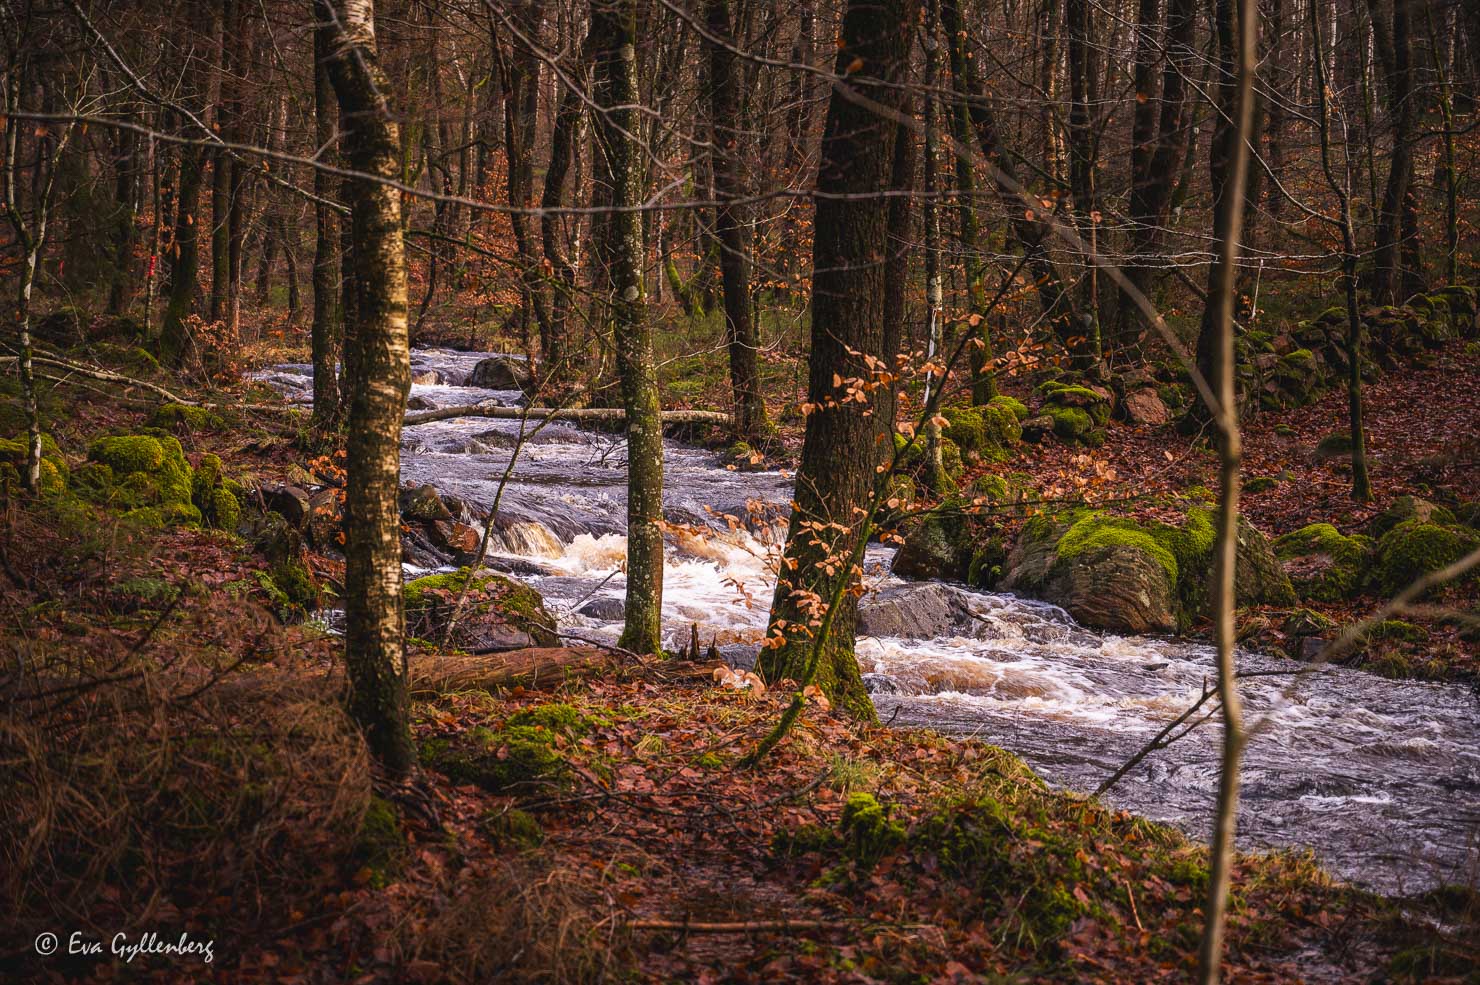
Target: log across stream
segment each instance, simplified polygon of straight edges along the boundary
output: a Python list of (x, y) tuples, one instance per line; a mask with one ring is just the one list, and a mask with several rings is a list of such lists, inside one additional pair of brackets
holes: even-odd
[[(1115, 636), (1083, 630), (1057, 608), (1027, 600), (940, 584), (905, 584), (888, 573), (889, 551), (872, 550), (858, 656), (882, 720), (984, 738), (1020, 754), (1053, 784), (1090, 792), (1198, 697), (1213, 671), (1210, 649), (1187, 641)], [(1390, 894), (1415, 891), (1458, 878), (1475, 861), (1480, 831), (1480, 702), (1461, 686), (1391, 681), (1343, 667), (1297, 676), (1251, 676), (1242, 683), (1249, 720), (1257, 729), (1246, 756), (1238, 845), (1244, 849), (1309, 848), (1337, 875)], [(620, 436), (583, 431), (557, 420), (524, 448), (505, 492), (492, 557), (540, 590), (564, 627), (586, 638), (615, 640), (621, 619), (625, 454)], [(790, 497), (790, 479), (778, 473), (729, 472), (707, 451), (669, 441), (666, 451), (665, 508), (669, 522), (709, 531), (705, 536), (675, 530), (665, 571), (665, 632), (676, 647), (687, 642), (693, 623), (730, 658), (744, 662), (763, 629), (772, 581), (764, 563), (766, 524), (757, 521), (732, 532), (720, 516), (777, 516)], [(403, 477), (475, 503), (489, 503), (521, 423), (517, 420), (458, 416), (424, 423), (404, 432)], [(1208, 823), (1216, 785), (1218, 728), (1211, 722), (1133, 768), (1105, 798), (1111, 803), (1201, 834)], [(412, 388), (426, 410), (494, 401), (514, 407), (520, 394), (464, 386), (481, 354), (422, 349), (412, 359), (420, 378), (440, 381)], [(295, 397), (309, 392), (308, 367), (284, 365), (263, 377)], [(1244, 652), (1239, 667), (1247, 673), (1295, 669), (1289, 661)]]

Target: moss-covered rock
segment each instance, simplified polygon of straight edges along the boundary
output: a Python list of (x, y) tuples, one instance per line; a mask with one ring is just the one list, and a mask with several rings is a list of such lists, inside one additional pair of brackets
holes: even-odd
[[(1480, 535), (1469, 528), (1411, 519), (1399, 524), (1382, 536), (1378, 543), (1370, 579), (1376, 589), (1387, 596), (1396, 594), (1424, 575), (1446, 567), (1480, 546)], [(1472, 580), (1477, 576), (1473, 569), (1467, 577)]]
[(1051, 419), (1053, 434), (1066, 443), (1103, 444), (1103, 433), (1096, 434), (1110, 419), (1111, 404), (1108, 392), (1076, 384), (1055, 380), (1039, 385), (1037, 392), (1042, 401), (1038, 414)]
[(943, 432), (944, 436), (956, 444), (965, 461), (1003, 462), (1010, 456), (1012, 448), (1021, 441), (1022, 431), (1017, 415), (1009, 408), (989, 404), (970, 408), (946, 408), (942, 413), (948, 423)]
[(451, 643), (468, 650), (512, 649), (521, 647), (558, 645), (554, 619), (545, 608), (542, 596), (531, 587), (496, 574), (485, 572), (475, 574), (467, 567), (456, 571), (423, 577), (407, 583), (403, 588), (408, 630), (413, 635), (437, 639), (450, 616), (458, 593), (467, 585), (465, 603)]
[(840, 833), (848, 855), (861, 865), (870, 866), (901, 846), (905, 840), (905, 828), (900, 822), (891, 820), (885, 807), (870, 793), (861, 792), (852, 794), (846, 799), (840, 823)]
[(149, 422), (150, 426), (166, 430), (191, 432), (210, 431), (221, 431), (228, 428), (228, 422), (219, 414), (206, 408), (175, 403), (165, 403), (154, 410)]
[(1345, 536), (1329, 523), (1315, 523), (1277, 538), (1274, 545), (1276, 553), (1298, 596), (1303, 599), (1326, 602), (1336, 602), (1350, 597), (1360, 590), (1364, 581), (1372, 544), (1370, 539), (1359, 535)]
[[(67, 463), (55, 441), (50, 435), (42, 433), (40, 437), (41, 453), (39, 468), (39, 492), (46, 495), (58, 495), (67, 488), (69, 471)], [(0, 440), (0, 474), (6, 483), (19, 487), (29, 456), (29, 436), (25, 431), (10, 439)]]
[(1421, 498), (1409, 495), (1403, 495), (1394, 500), (1392, 504), (1370, 521), (1367, 528), (1368, 534), (1375, 538), (1379, 538), (1403, 522), (1415, 520), (1443, 525), (1454, 524), (1457, 520), (1455, 514), (1448, 509)]
[(1026, 420), (1030, 415), (1027, 405), (1011, 395), (1000, 394), (991, 399), (987, 406), (997, 407), (1010, 411), (1019, 422)]
[(1312, 455), (1312, 460), (1317, 463), (1322, 463), (1351, 458), (1354, 452), (1354, 443), (1350, 434), (1346, 432), (1336, 432), (1323, 437), (1317, 444)]
[(444, 774), (455, 783), (475, 785), (496, 793), (544, 784), (562, 786), (570, 780), (570, 766), (561, 748), (562, 738), (558, 732), (536, 725), (507, 725), (497, 730), (479, 726), (453, 737), (425, 740), (421, 746), (420, 754), (423, 764)]
[(130, 512), (149, 511), (135, 515), (146, 520), (157, 515), (163, 523), (200, 524), (201, 509), (193, 501), (193, 472), (177, 439), (167, 434), (136, 434), (102, 437), (93, 442), (89, 450), (90, 465), (78, 470), (77, 492), (100, 504)]
[(240, 520), (241, 508), (240, 499), (232, 487), (241, 488), (224, 477), (221, 460), (215, 454), (205, 454), (193, 471), (191, 501), (200, 512), (203, 524), (214, 528), (229, 531), (235, 531)]
[[(1208, 609), (1207, 587), (1215, 538), (1212, 510), (1202, 503), (1184, 503), (1182, 524), (1138, 520), (1096, 510), (1078, 509), (1056, 517), (1038, 516), (1026, 523), (1006, 562), (1007, 576), (1002, 587), (1061, 605), (1084, 625), (1124, 632), (1172, 632)], [(1239, 529), (1240, 576), (1236, 585), (1240, 604), (1282, 604), (1293, 600), (1293, 592), (1275, 560), (1267, 541), (1257, 529), (1245, 523)]]
[(497, 847), (527, 850), (539, 847), (544, 842), (544, 832), (537, 819), (527, 812), (516, 808), (502, 810), (491, 810), (485, 813), (480, 820), (480, 828)]

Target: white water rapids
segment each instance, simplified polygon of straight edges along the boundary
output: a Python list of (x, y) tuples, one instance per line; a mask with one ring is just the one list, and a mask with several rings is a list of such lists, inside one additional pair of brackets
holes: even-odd
[[(1240, 683), (1254, 735), (1245, 754), (1239, 848), (1309, 847), (1334, 874), (1383, 892), (1400, 893), (1476, 878), (1480, 860), (1480, 709), (1475, 694), (1461, 686), (1389, 681), (1355, 670), (1329, 666), (1301, 676), (1248, 677)], [(882, 720), (987, 739), (1022, 756), (1051, 782), (1070, 789), (1092, 790), (1200, 695), (1214, 673), (1210, 648), (1185, 642), (1101, 634), (1082, 629), (1052, 605), (952, 586), (943, 589), (974, 613), (929, 636), (905, 620), (895, 636), (859, 638), (857, 652)], [(621, 438), (552, 422), (522, 450), (504, 495), (491, 553), (543, 593), (563, 630), (613, 641), (620, 628), (625, 548), (625, 449)], [(695, 622), (706, 645), (714, 635), (730, 658), (743, 660), (763, 631), (771, 586), (760, 522), (731, 529), (718, 515), (746, 518), (748, 507), (776, 513), (789, 500), (791, 480), (777, 472), (727, 472), (712, 453), (670, 441), (666, 443), (665, 510), (668, 521), (706, 529), (706, 536), (671, 535), (664, 585), (664, 627), (675, 647), (686, 643)], [(466, 418), (408, 428), (403, 443), (402, 477), (486, 508), (504, 471), (519, 421)], [(1216, 789), (1220, 732), (1215, 719), (1140, 763), (1105, 798), (1112, 804), (1205, 834)], [(489, 400), (515, 404), (520, 394), (463, 386), (482, 354), (419, 349), (412, 357), (415, 371), (435, 371), (441, 383), (413, 386), (413, 396), (440, 407)], [(886, 572), (891, 552), (875, 548), (869, 554), (870, 588), (908, 610), (911, 588)], [(262, 377), (297, 398), (311, 391), (307, 366), (282, 366)], [(1241, 651), (1242, 671), (1291, 670), (1303, 665)]]

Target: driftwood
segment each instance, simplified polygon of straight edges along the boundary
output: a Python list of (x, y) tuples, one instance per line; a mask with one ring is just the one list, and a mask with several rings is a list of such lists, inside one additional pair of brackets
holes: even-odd
[[(138, 387), (152, 392), (172, 403), (207, 409), (231, 409), (276, 412), (300, 410), (290, 404), (255, 404), (202, 402), (190, 399), (149, 381), (140, 380), (99, 368), (82, 365), (50, 356), (32, 355), (33, 363), (60, 368), (70, 373), (99, 381), (118, 384), (127, 387)], [(0, 356), (0, 365), (18, 364), (19, 356)], [(71, 382), (63, 378), (49, 376), (45, 377), (59, 383)]]
[(533, 687), (565, 682), (572, 674), (599, 671), (611, 665), (611, 656), (596, 647), (531, 647), (483, 655), (451, 654), (430, 654), (412, 655), (409, 661), (409, 692), (414, 696), (519, 685)]
[[(406, 415), (402, 426), (410, 426), (464, 417), (478, 417), (511, 420), (557, 418), (574, 422), (593, 421), (625, 421), (625, 410), (618, 408), (586, 408), (574, 409), (552, 408), (527, 408), (485, 405), (470, 405), (429, 410)], [(662, 423), (702, 423), (726, 425), (731, 424), (731, 416), (726, 412), (694, 410), (670, 410), (661, 412)]]

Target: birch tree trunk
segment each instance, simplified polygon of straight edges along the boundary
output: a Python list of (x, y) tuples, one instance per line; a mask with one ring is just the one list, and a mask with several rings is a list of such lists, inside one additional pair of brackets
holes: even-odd
[(400, 193), (385, 182), (400, 177), (399, 130), (387, 101), (391, 87), (378, 61), (372, 0), (316, 0), (315, 13), (329, 31), (327, 69), (339, 102), (349, 168), (385, 180), (351, 180), (356, 318), (348, 360), (356, 366), (347, 415), (345, 637), (351, 713), (364, 731), (372, 752), (392, 776), (406, 775), (416, 763), (407, 723), (398, 493), (401, 422), (410, 385), (406, 277)]
[(643, 179), (640, 151), (639, 93), (635, 44), (636, 6), (634, 0), (592, 0), (590, 11), (595, 102), (598, 109), (598, 168), (613, 197), (606, 232), (608, 304), (614, 334), (617, 368), (627, 423), (628, 461), (628, 534), (625, 626), (618, 645), (641, 654), (661, 652), (661, 612), (663, 573), (662, 504), (663, 462), (662, 429), (652, 331), (647, 319), (642, 266), (643, 242), (641, 213), (637, 209), (642, 197)]

